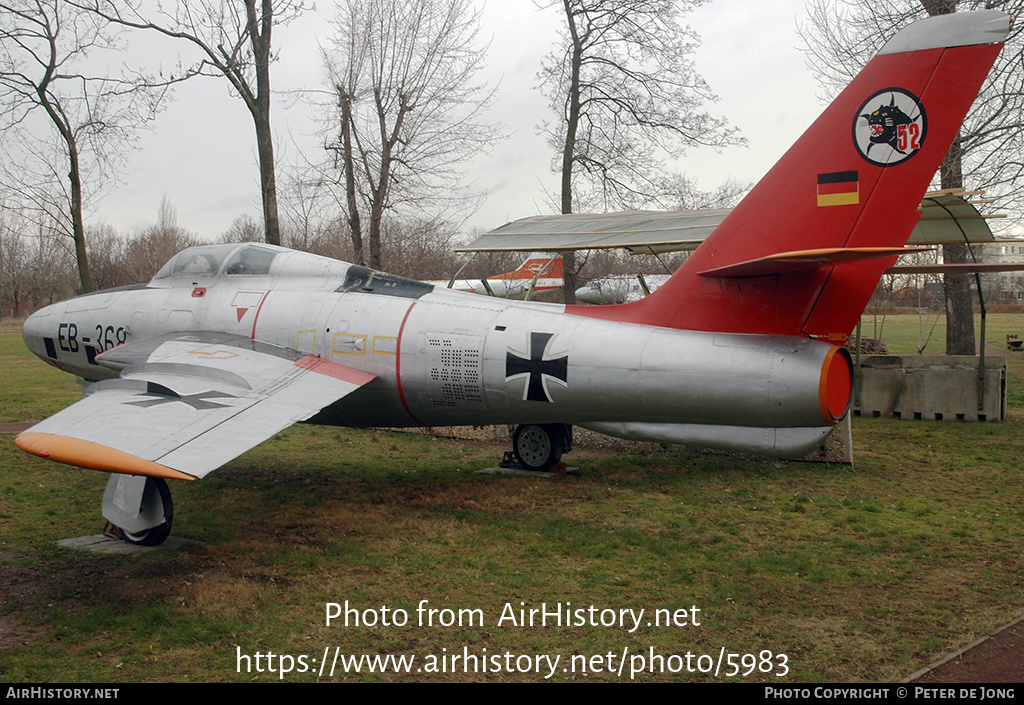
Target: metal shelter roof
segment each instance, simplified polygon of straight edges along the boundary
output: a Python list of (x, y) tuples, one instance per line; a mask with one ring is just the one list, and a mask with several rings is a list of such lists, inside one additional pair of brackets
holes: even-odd
[(977, 195), (977, 192), (966, 192), (961, 189), (950, 189), (942, 191), (926, 193), (920, 207), (922, 215), (917, 225), (909, 238), (908, 245), (932, 245), (964, 242), (965, 234), (968, 241), (972, 243), (991, 243), (995, 239), (986, 219), (1004, 217), (1003, 215), (982, 215), (976, 207), (985, 201), (974, 203), (967, 200), (964, 196)]
[[(560, 251), (586, 249), (624, 248), (635, 254), (694, 249), (709, 236), (732, 210), (728, 209), (666, 212), (640, 211), (611, 213), (534, 216), (511, 222), (482, 235), (468, 245), (456, 248), (456, 252), (501, 251)], [(910, 237), (907, 245), (932, 245), (963, 241), (965, 233), (971, 243), (994, 242), (994, 236), (985, 219), (996, 216), (980, 214), (975, 204), (964, 198), (977, 193), (956, 189), (926, 193), (921, 205), (922, 216)]]
[(625, 248), (646, 253), (651, 246), (668, 250), (695, 249), (729, 215), (730, 209), (668, 212), (639, 211), (595, 214), (580, 214), (535, 216), (511, 222), (481, 236), (471, 244), (455, 249), (461, 252), (511, 250), (530, 250), (557, 251), (587, 249)]

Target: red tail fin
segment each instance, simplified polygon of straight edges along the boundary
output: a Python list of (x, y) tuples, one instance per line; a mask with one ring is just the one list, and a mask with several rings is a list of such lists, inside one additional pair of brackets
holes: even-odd
[(946, 15), (917, 22), (898, 32), (665, 285), (641, 302), (614, 307), (573, 307), (573, 313), (676, 328), (711, 331), (841, 337), (850, 333), (885, 269), (895, 261), (893, 248), (904, 246), (919, 216), (917, 208), (1008, 34), (1010, 18), (997, 10)]
[(563, 262), (561, 256), (555, 254), (531, 253), (523, 263), (514, 271), (496, 275), (490, 279), (531, 279), (540, 271), (542, 278), (563, 278)]

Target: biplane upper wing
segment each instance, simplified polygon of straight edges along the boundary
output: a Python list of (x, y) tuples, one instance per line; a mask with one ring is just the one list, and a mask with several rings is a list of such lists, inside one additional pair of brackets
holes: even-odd
[(127, 343), (96, 356), (97, 362), (120, 372), (120, 377), (91, 384), (82, 400), (17, 436), (17, 446), (38, 456), (81, 467), (130, 474), (189, 479), (201, 477), (292, 424), (302, 421), (374, 379), (373, 375), (317, 357), (226, 333), (189, 332), (168, 334)]

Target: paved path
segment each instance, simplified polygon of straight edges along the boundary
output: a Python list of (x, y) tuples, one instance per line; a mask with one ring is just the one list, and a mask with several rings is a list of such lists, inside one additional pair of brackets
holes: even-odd
[(964, 647), (910, 676), (906, 682), (919, 683), (1024, 683), (1024, 616), (1014, 622)]

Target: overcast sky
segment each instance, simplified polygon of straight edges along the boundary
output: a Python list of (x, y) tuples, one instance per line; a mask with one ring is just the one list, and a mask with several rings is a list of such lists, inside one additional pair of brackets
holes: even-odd
[[(688, 15), (686, 22), (702, 36), (703, 46), (693, 58), (701, 74), (721, 99), (709, 109), (728, 118), (748, 141), (748, 146), (723, 151), (695, 150), (671, 167), (710, 191), (729, 176), (744, 183), (758, 180), (822, 110), (815, 81), (800, 50), (796, 24), (806, 22), (805, 0), (717, 0)], [(206, 77), (177, 87), (172, 104), (140, 139), (138, 151), (130, 155), (118, 187), (107, 195), (89, 222), (108, 224), (126, 233), (154, 224), (161, 199), (166, 196), (177, 210), (179, 224), (207, 239), (217, 238), (239, 215), (261, 216), (254, 130), (244, 104), (229, 95), (226, 81)], [(539, 11), (531, 0), (478, 0), (483, 10), (481, 37), (491, 41), (484, 77), (493, 85), (500, 82), (491, 116), (511, 136), (472, 164), (468, 176), (476, 188), (490, 193), (481, 208), (463, 227), (490, 230), (511, 220), (552, 211), (544, 192), (557, 189), (557, 176), (551, 172), (551, 150), (536, 127), (553, 116), (536, 87), (540, 60), (553, 46), (562, 16), (553, 9)], [(318, 11), (275, 31), (274, 44), (280, 59), (272, 68), (274, 129), (279, 170), (287, 163), (300, 161), (300, 153), (319, 160), (321, 148), (311, 111), (296, 97), (301, 91), (321, 88), (324, 76), (319, 50), (329, 35), (330, 2), (319, 2)]]

